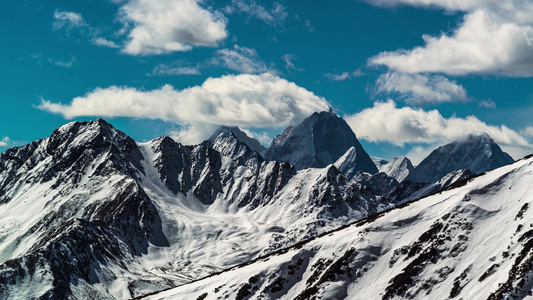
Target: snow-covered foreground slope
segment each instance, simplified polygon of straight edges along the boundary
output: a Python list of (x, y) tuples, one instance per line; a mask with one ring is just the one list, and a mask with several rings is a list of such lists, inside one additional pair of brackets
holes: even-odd
[(450, 189), (417, 201), (408, 203), (358, 222), (347, 227), (222, 272), (216, 275), (147, 297), (147, 299), (393, 299), (415, 298), (420, 299), (520, 299), (532, 294), (533, 286), (533, 216), (531, 187), (533, 183), (533, 158), (527, 158), (455, 185)]
[(101, 119), (90, 122), (72, 122), (56, 130), (51, 137), (17, 148), (10, 149), (0, 155), (0, 299), (27, 299), (31, 298), (124, 299), (182, 284), (288, 246), (390, 207), (388, 203), (348, 179), (333, 166), (297, 171), (291, 164), (265, 161), (245, 144), (238, 141), (233, 134), (226, 132), (214, 140), (194, 146), (182, 146), (166, 136), (140, 145)]

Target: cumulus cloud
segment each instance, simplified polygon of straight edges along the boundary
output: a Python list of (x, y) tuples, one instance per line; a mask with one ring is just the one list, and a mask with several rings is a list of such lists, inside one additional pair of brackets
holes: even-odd
[(443, 76), (438, 75), (412, 74), (392, 72), (388, 72), (379, 76), (376, 82), (375, 92), (379, 95), (387, 95), (394, 94), (405, 100), (407, 104), (417, 105), (430, 104), (449, 102), (467, 102), (470, 100), (464, 87), (450, 80)]
[(525, 128), (520, 132), (524, 135), (528, 137), (533, 138), (533, 126), (529, 126)]
[(265, 145), (269, 145), (273, 138), (266, 132), (255, 132), (245, 128), (240, 129), (248, 135), (248, 136), (253, 138), (257, 140), (262, 144)]
[(358, 70), (351, 72), (343, 72), (339, 74), (332, 73), (328, 73), (324, 74), (324, 78), (325, 77), (332, 81), (343, 81), (347, 79), (363, 76), (364, 74), (359, 68)]
[(260, 59), (258, 53), (253, 49), (234, 45), (233, 49), (225, 49), (217, 50), (215, 58), (211, 61), (216, 65), (219, 65), (231, 70), (243, 73), (250, 73), (254, 74), (267, 72), (272, 70)]
[(0, 139), (0, 147), (8, 147), (10, 144), (10, 138), (8, 137), (2, 137), (4, 138)]
[[(259, 75), (244, 74), (240, 75), (229, 75), (217, 78), (209, 78), (200, 86), (196, 86), (181, 90), (176, 89), (169, 84), (155, 90), (145, 91), (134, 88), (113, 86), (106, 88), (98, 88), (83, 96), (74, 98), (68, 105), (45, 100), (37, 107), (43, 110), (63, 115), (67, 119), (82, 116), (129, 117), (159, 119), (184, 125), (193, 125), (180, 134), (187, 135), (190, 141), (194, 135), (198, 142), (209, 136), (202, 136), (210, 125), (222, 125), (261, 128), (273, 127), (278, 128), (301, 122), (304, 118), (316, 111), (328, 110), (329, 105), (324, 99), (293, 83), (272, 74), (267, 73)], [(204, 131), (197, 129), (204, 124)]]
[(242, 13), (246, 14), (250, 18), (254, 18), (258, 19), (271, 26), (282, 26), (284, 22), (288, 15), (284, 6), (277, 2), (273, 2), (272, 9), (269, 10), (255, 1), (253, 0), (245, 1), (247, 0), (233, 0), (232, 5), (225, 8), (225, 12), (229, 14), (238, 13)]
[(445, 118), (436, 110), (426, 111), (422, 109), (416, 109), (409, 107), (398, 108), (395, 102), (391, 100), (385, 102), (375, 102), (373, 107), (365, 109), (357, 114), (346, 116), (347, 121), (358, 137), (373, 142), (388, 142), (400, 146), (410, 143), (425, 143), (448, 142), (463, 137), (472, 132), (484, 132), (490, 135), (499, 145), (527, 148), (531, 150), (531, 146), (525, 138), (515, 131), (503, 125), (499, 126), (489, 125), (472, 116), (464, 118), (455, 117)]
[(209, 138), (218, 127), (217, 125), (210, 124), (198, 122), (194, 122), (190, 124), (185, 124), (178, 130), (174, 130), (170, 132), (169, 136), (173, 139), (183, 144), (190, 145), (197, 144)]
[(383, 52), (369, 60), (370, 65), (384, 65), (393, 70), (405, 73), (440, 72), (452, 75), (481, 74), (497, 74), (515, 77), (526, 77), (533, 76), (533, 2), (526, 0), (456, 0), (450, 1), (428, 0), (366, 0), (372, 4), (385, 6), (408, 5), (432, 7), (441, 7), (449, 11), (466, 11), (462, 24), (451, 34), (442, 34), (438, 36), (423, 35), (425, 45), (409, 50), (402, 49), (391, 52)]
[(133, 27), (128, 35), (128, 40), (123, 50), (126, 54), (135, 55), (152, 55), (191, 50), (193, 46), (217, 47), (218, 42), (227, 37), (226, 26), (227, 20), (221, 13), (213, 12), (201, 7), (197, 0), (132, 0), (120, 7), (120, 19), (123, 23)]

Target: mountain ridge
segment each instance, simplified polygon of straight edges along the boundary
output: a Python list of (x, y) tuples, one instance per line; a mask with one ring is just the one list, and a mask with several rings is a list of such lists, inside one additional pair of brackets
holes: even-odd
[[(148, 295), (144, 299), (166, 299), (178, 294), (192, 297), (202, 295), (206, 299), (212, 299), (218, 295), (246, 295), (250, 297), (283, 295), (296, 299), (329, 297), (350, 298), (367, 295), (380, 295), (384, 299), (430, 295), (435, 298), (445, 298), (482, 292), (486, 297), (499, 298), (514, 295), (527, 295), (530, 282), (524, 285), (518, 284), (519, 278), (530, 278), (533, 268), (523, 269), (517, 278), (506, 270), (526, 265), (533, 253), (529, 245), (533, 240), (527, 232), (520, 235), (515, 234), (515, 225), (531, 214), (527, 205), (520, 201), (520, 196), (512, 196), (506, 203), (514, 203), (503, 215), (511, 217), (512, 227), (507, 230), (506, 242), (496, 249), (489, 252), (488, 257), (480, 257), (475, 250), (471, 250), (467, 243), (476, 244), (474, 232), (488, 232), (482, 224), (490, 224), (490, 218), (497, 216), (497, 212), (475, 207), (483, 202), (484, 195), (491, 195), (491, 191), (506, 192), (508, 188), (500, 188), (499, 184), (513, 184), (509, 178), (521, 178), (521, 185), (529, 182), (522, 174), (528, 174), (533, 168), (533, 162), (531, 156), (499, 169), (464, 180), (445, 190), (418, 200), (414, 200), (324, 234), (313, 239), (258, 259), (253, 262), (227, 270), (223, 273), (157, 294), (153, 298)], [(367, 235), (383, 231), (384, 221), (398, 229), (408, 226), (415, 226), (417, 232), (406, 240), (388, 239), (370, 239)], [(470, 256), (477, 259), (473, 264), (460, 266), (449, 261), (469, 260)], [(425, 221), (419, 214), (428, 215), (430, 210), (439, 217)], [(378, 241), (389, 241), (398, 245), (380, 246)], [(382, 278), (365, 274), (372, 272), (382, 274)], [(490, 197), (492, 202), (502, 198), (497, 194)], [(507, 258), (514, 253), (520, 254), (516, 260)], [(376, 284), (366, 284), (365, 275)], [(295, 282), (289, 279), (296, 275), (301, 278)], [(458, 242), (459, 247), (452, 247), (451, 241)], [(493, 253), (504, 253), (493, 258), (489, 256)], [(431, 274), (436, 275), (441, 280), (432, 280)], [(374, 241), (374, 244), (361, 242), (364, 240)], [(378, 268), (387, 268), (383, 270), (373, 271)], [(509, 241), (511, 248), (505, 247)], [(437, 271), (427, 273), (429, 269)]]

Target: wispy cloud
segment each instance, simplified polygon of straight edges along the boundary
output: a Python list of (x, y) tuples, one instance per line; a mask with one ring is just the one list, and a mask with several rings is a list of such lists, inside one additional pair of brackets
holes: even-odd
[(471, 100), (468, 96), (464, 87), (456, 82), (452, 81), (445, 77), (440, 75), (412, 74), (392, 72), (388, 72), (379, 76), (376, 82), (375, 91), (376, 95), (385, 95), (387, 96), (394, 95), (398, 98), (403, 99), (407, 104), (416, 105), (432, 104), (448, 102), (467, 102)]
[(43, 66), (43, 64), (51, 64), (57, 66), (67, 68), (71, 68), (75, 66), (78, 62), (75, 56), (71, 56), (71, 58), (69, 59), (59, 59), (50, 57), (46, 57), (41, 53), (32, 53), (28, 55), (20, 57), (18, 60), (23, 61), (40, 66)]
[(237, 46), (239, 45), (234, 45), (234, 47), (230, 49), (225, 49), (217, 50), (216, 55), (212, 61), (213, 64), (225, 67), (225, 68), (242, 73), (248, 73), (255, 74), (267, 72), (273, 72), (274, 70), (266, 65), (266, 63), (261, 60), (255, 49), (243, 47)]
[(100, 36), (100, 32), (96, 29), (89, 25), (83, 18), (82, 14), (74, 12), (57, 10), (54, 12), (54, 16), (53, 31), (64, 31), (66, 36), (70, 36), (75, 32), (86, 38), (93, 44), (99, 46), (111, 48), (119, 48), (119, 46), (114, 42), (105, 38)]
[(69, 59), (71, 60), (61, 60), (50, 58), (48, 58), (48, 61), (54, 65), (66, 68), (72, 68), (74, 64), (78, 63), (77, 62), (76, 58), (73, 56)]
[(285, 66), (286, 70), (295, 70), (302, 71), (302, 69), (297, 69), (295, 65), (294, 64), (295, 59), (296, 61), (296, 56), (292, 54), (286, 54), (282, 56), (282, 60), (285, 62)]
[(10, 146), (11, 142), (9, 137), (6, 136), (0, 139), (0, 147), (6, 147)]
[(271, 9), (267, 9), (267, 8), (259, 4), (253, 0), (233, 0), (231, 5), (226, 7), (224, 11), (228, 14), (243, 13), (249, 17), (247, 18), (254, 18), (258, 19), (271, 26), (276, 26), (283, 27), (283, 24), (286, 19), (288, 15), (285, 7), (281, 4), (277, 2), (274, 2)]
[(353, 78), (359, 77), (364, 75), (364, 74), (361, 69), (357, 69), (357, 70), (352, 72), (332, 73), (327, 73), (323, 76), (332, 81), (343, 81), (348, 79)]
[(329, 105), (324, 99), (293, 83), (272, 74), (267, 73), (259, 75), (244, 74), (240, 75), (229, 75), (217, 78), (209, 78), (200, 86), (195, 86), (180, 91), (167, 84), (159, 89), (148, 91), (139, 90), (135, 88), (113, 86), (106, 88), (98, 88), (83, 96), (74, 98), (69, 105), (43, 100), (38, 108), (50, 112), (60, 114), (69, 119), (80, 116), (129, 117), (159, 119), (184, 125), (187, 133), (189, 143), (196, 137), (196, 143), (209, 136), (203, 136), (208, 130), (199, 130), (200, 126), (205, 129), (217, 125), (229, 125), (233, 126), (263, 128), (272, 127), (277, 128), (298, 123), (315, 111), (320, 111), (328, 109)]
[(220, 41), (227, 37), (226, 25), (227, 20), (220, 12), (213, 12), (200, 6), (199, 1), (193, 0), (137, 0), (128, 2), (120, 7), (120, 20), (129, 28), (128, 39), (123, 49), (124, 53), (132, 55), (153, 55), (164, 54), (179, 51), (187, 51), (196, 46), (216, 47)]
[(54, 13), (54, 18), (55, 20), (53, 24), (53, 29), (57, 31), (58, 30), (65, 30), (65, 32), (68, 36), (74, 29), (82, 29), (89, 28), (89, 25), (85, 21), (80, 13), (66, 11), (56, 10)]
[(486, 99), (488, 100), (481, 100), (478, 104), (478, 106), (485, 108), (489, 108), (490, 109), (496, 108), (496, 106), (495, 102), (490, 99)]
[(110, 40), (100, 37), (96, 37), (91, 40), (91, 41), (94, 45), (111, 48), (119, 48), (121, 47), (114, 42)]
[(183, 62), (179, 61), (174, 63), (168, 64), (160, 64), (153, 69), (149, 75), (154, 76), (165, 76), (172, 75), (170, 76), (185, 75), (201, 75), (200, 66), (191, 66), (183, 65)]
[(441, 73), (452, 75), (481, 74), (496, 74), (514, 77), (528, 77), (533, 76), (533, 3), (529, 0), (480, 1), (476, 0), (456, 1), (426, 0), (367, 0), (366, 2), (382, 6), (411, 5), (425, 7), (440, 7), (449, 11), (465, 11), (464, 20), (452, 34), (442, 34), (438, 36), (423, 35), (425, 45), (408, 50), (402, 49), (391, 52), (383, 52), (369, 60), (370, 65), (385, 65), (392, 70), (405, 73), (420, 73), (424, 72)]

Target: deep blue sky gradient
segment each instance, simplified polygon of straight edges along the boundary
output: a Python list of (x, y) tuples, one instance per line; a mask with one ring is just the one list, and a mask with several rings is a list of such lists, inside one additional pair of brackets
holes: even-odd
[[(226, 14), (228, 36), (217, 48), (199, 47), (187, 52), (176, 52), (169, 54), (137, 57), (121, 53), (119, 49), (94, 46), (88, 40), (87, 33), (74, 30), (67, 35), (64, 30), (53, 30), (55, 10), (81, 13), (88, 24), (112, 38), (122, 25), (117, 20), (118, 4), (103, 0), (81, 1), (5, 1), (0, 12), (0, 35), (3, 40), (0, 50), (0, 137), (10, 137), (10, 146), (20, 145), (50, 135), (54, 129), (68, 122), (63, 117), (35, 108), (44, 99), (66, 104), (98, 87), (104, 88), (112, 85), (135, 87), (146, 90), (156, 89), (167, 83), (179, 89), (202, 84), (206, 78), (237, 73), (220, 67), (212, 66), (202, 70), (202, 75), (160, 76), (149, 75), (156, 65), (181, 61), (191, 65), (208, 61), (218, 49), (240, 46), (255, 49), (262, 60), (276, 71), (278, 75), (326, 99), (339, 115), (352, 114), (373, 106), (374, 101), (386, 99), (381, 95), (377, 98), (372, 92), (375, 79), (387, 69), (367, 66), (367, 59), (384, 51), (412, 48), (423, 44), (422, 34), (436, 35), (452, 32), (462, 20), (463, 14), (411, 7), (381, 8), (353, 0), (325, 1), (280, 1), (289, 14), (281, 26), (269, 26), (260, 20), (241, 14)], [(481, 100), (492, 100), (497, 106), (492, 109), (480, 107), (476, 101), (464, 104), (456, 103), (423, 106), (425, 110), (436, 109), (445, 117), (473, 115), (491, 125), (505, 125), (517, 131), (533, 124), (533, 80), (529, 78), (510, 78), (493, 75), (447, 76), (464, 86), (470, 97)], [(147, 141), (176, 129), (179, 125), (161, 121), (120, 117), (107, 120), (138, 141)], [(362, 140), (364, 146), (370, 154), (387, 158), (407, 154), (416, 143), (400, 147), (384, 142), (374, 143)], [(359, 69), (364, 75), (340, 81), (332, 81), (324, 75), (330, 73), (354, 72)], [(296, 69), (286, 70), (282, 55), (293, 54)], [(206, 1), (204, 5), (221, 11), (227, 2)], [(267, 131), (273, 136), (284, 128), (274, 128)], [(74, 59), (71, 66), (58, 66), (57, 62), (67, 63)], [(273, 2), (257, 2), (269, 9)], [(89, 120), (95, 117), (86, 117), (75, 120)], [(312, 31), (305, 25), (306, 20), (312, 27)], [(399, 106), (404, 106), (404, 102), (396, 101)], [(1, 152), (8, 147), (0, 147)]]

